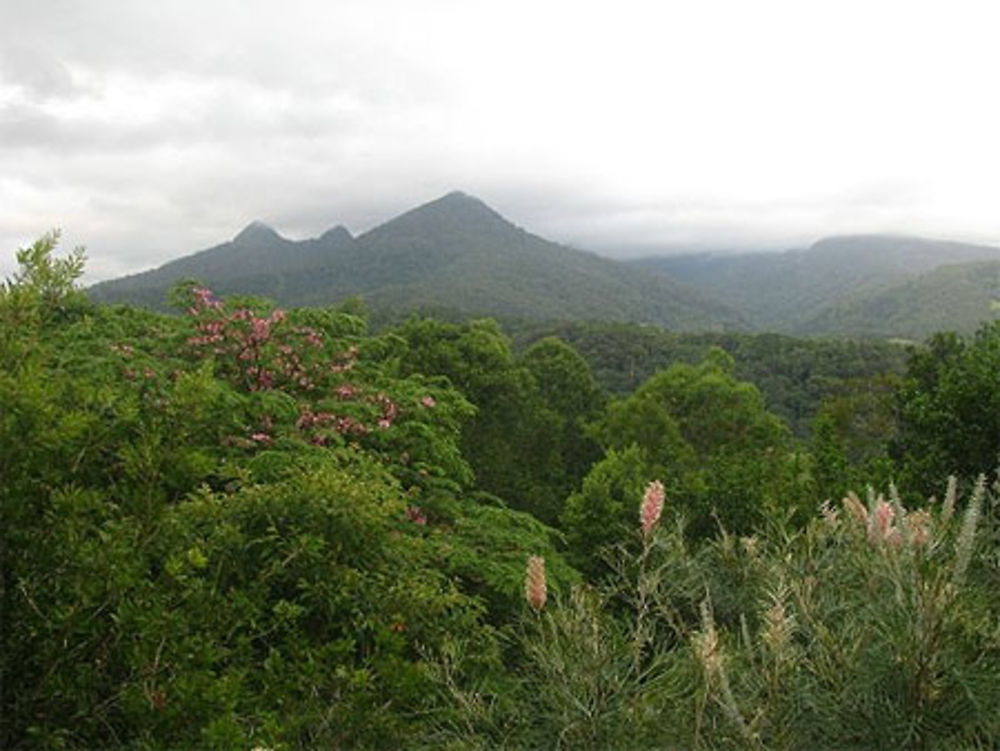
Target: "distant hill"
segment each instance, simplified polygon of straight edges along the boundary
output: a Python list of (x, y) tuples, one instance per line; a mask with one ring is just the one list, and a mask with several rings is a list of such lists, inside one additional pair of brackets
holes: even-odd
[(314, 240), (290, 241), (262, 224), (252, 224), (231, 241), (168, 263), (155, 270), (95, 285), (87, 291), (95, 300), (161, 306), (167, 289), (185, 276), (199, 279), (222, 294), (242, 293), (264, 295), (284, 305), (329, 305), (360, 294), (374, 310), (401, 313), (413, 310), (451, 309), (467, 314), (527, 319), (636, 321), (654, 323), (678, 330), (745, 329), (741, 316), (709, 293), (634, 266), (556, 244), (518, 228), (478, 199), (455, 192), (412, 210), (355, 238), (339, 227)]
[(994, 261), (978, 261), (942, 266), (886, 289), (849, 296), (836, 304), (829, 305), (799, 326), (799, 332), (806, 334), (832, 334), (848, 332), (861, 336), (903, 337), (920, 341), (936, 331), (973, 332), (983, 321), (995, 319), (1000, 313), (1000, 260)]
[(942, 266), (981, 260), (1000, 260), (1000, 249), (994, 247), (899, 236), (862, 235), (826, 238), (806, 249), (783, 252), (734, 255), (699, 254), (644, 258), (632, 262), (639, 267), (658, 271), (717, 295), (742, 312), (754, 329), (801, 333), (907, 335), (926, 329), (925, 323), (935, 320), (943, 327), (967, 328), (976, 308), (986, 317), (986, 309), (971, 304), (965, 313), (959, 313), (957, 299), (939, 311), (923, 310), (919, 297), (906, 306), (897, 306), (898, 315), (890, 321), (878, 319), (880, 308), (873, 302), (869, 308), (864, 301), (881, 299), (880, 294), (897, 295), (892, 290)]

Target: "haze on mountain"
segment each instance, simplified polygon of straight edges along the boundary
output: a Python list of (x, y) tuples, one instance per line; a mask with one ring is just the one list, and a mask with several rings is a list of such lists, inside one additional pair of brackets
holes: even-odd
[(513, 225), (480, 200), (456, 191), (394, 218), (355, 238), (338, 226), (316, 239), (291, 241), (260, 223), (252, 224), (227, 243), (172, 261), (154, 270), (95, 285), (88, 290), (93, 299), (106, 302), (131, 302), (162, 308), (168, 288), (184, 278), (195, 278), (221, 294), (259, 294), (287, 306), (319, 306), (335, 304), (359, 294), (373, 310), (401, 316), (411, 311), (452, 311), (464, 315), (488, 315), (503, 318), (562, 320), (613, 320), (656, 323), (676, 330), (743, 329), (742, 317), (726, 304), (691, 286), (677, 283), (667, 276), (553, 243)]
[(993, 300), (1000, 296), (1000, 279), (995, 270), (1000, 261), (1000, 247), (889, 235), (858, 235), (826, 238), (807, 248), (777, 253), (733, 254), (705, 253), (650, 257), (631, 262), (641, 268), (658, 271), (720, 297), (739, 310), (753, 329), (807, 335), (834, 335), (921, 338), (937, 330), (971, 331), (995, 314)]

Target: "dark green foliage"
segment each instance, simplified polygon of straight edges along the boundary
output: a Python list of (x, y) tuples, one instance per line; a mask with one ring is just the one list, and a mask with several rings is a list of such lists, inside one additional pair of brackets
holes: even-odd
[(600, 447), (587, 431), (587, 425), (599, 418), (605, 406), (606, 398), (586, 362), (579, 353), (560, 339), (549, 337), (536, 342), (520, 354), (519, 361), (532, 375), (552, 421), (562, 428), (559, 435), (560, 467), (562, 478), (557, 491), (562, 498), (576, 488), (591, 466), (601, 455)]
[(814, 423), (812, 441), (812, 452), (814, 459), (813, 471), (817, 487), (821, 488), (836, 500), (840, 498), (853, 486), (850, 480), (850, 467), (845, 446), (838, 433), (836, 424), (829, 411), (818, 416)]
[(635, 443), (621, 450), (609, 449), (605, 457), (594, 465), (583, 481), (581, 489), (568, 497), (561, 518), (573, 563), (583, 572), (592, 576), (601, 572), (605, 567), (601, 552), (627, 538), (629, 530), (635, 528), (639, 513), (637, 501), (649, 477), (645, 454)]
[(668, 497), (689, 515), (695, 535), (706, 535), (714, 528), (716, 514), (726, 528), (747, 532), (762, 521), (765, 510), (796, 509), (800, 494), (797, 459), (785, 424), (765, 410), (759, 391), (751, 384), (740, 382), (732, 375), (733, 361), (725, 352), (715, 349), (701, 365), (676, 364), (652, 377), (629, 397), (612, 403), (603, 419), (596, 425), (595, 433), (605, 447), (620, 450), (634, 444), (641, 450), (647, 477), (660, 478), (666, 486)]
[(825, 397), (814, 424), (812, 446), (816, 461), (817, 486), (834, 499), (840, 498), (847, 489), (869, 484), (882, 488), (897, 480), (900, 474), (890, 456), (890, 450), (898, 438), (898, 414), (897, 395), (902, 380), (893, 375), (845, 381)]
[(526, 324), (511, 327), (513, 339), (524, 346), (544, 336), (558, 336), (583, 356), (604, 388), (615, 394), (629, 394), (655, 373), (677, 362), (698, 364), (712, 346), (724, 349), (735, 361), (734, 373), (738, 379), (751, 382), (759, 388), (769, 411), (785, 419), (798, 437), (806, 437), (812, 420), (825, 396), (842, 388), (851, 381), (887, 373), (901, 374), (905, 367), (906, 349), (900, 345), (878, 341), (858, 341), (831, 339), (803, 339), (777, 334), (689, 334), (669, 332), (654, 326), (606, 323), (579, 323), (575, 324)]
[(465, 324), (449, 324), (429, 319), (412, 319), (395, 332), (409, 344), (402, 365), (404, 374), (419, 373), (446, 377), (478, 410), (463, 428), (461, 442), (462, 451), (474, 470), (478, 485), (519, 509), (530, 512), (543, 521), (552, 522), (557, 518), (567, 486), (561, 463), (564, 428), (562, 418), (545, 401), (531, 372), (515, 360), (508, 341), (494, 321), (476, 321)]
[(969, 482), (980, 473), (991, 474), (1000, 463), (1000, 386), (1000, 322), (982, 327), (971, 339), (949, 334), (935, 335), (925, 347), (914, 349), (899, 397), (900, 431), (894, 449), (904, 469), (906, 482), (920, 493), (940, 493), (940, 478), (952, 473)]

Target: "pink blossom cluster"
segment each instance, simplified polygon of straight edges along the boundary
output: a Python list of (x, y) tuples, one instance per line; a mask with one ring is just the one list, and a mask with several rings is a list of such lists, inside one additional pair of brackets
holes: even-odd
[(312, 327), (306, 326), (300, 326), (295, 329), (295, 333), (302, 337), (306, 344), (316, 349), (323, 348), (323, 334)]
[(381, 407), (381, 414), (377, 422), (378, 427), (384, 430), (390, 427), (398, 416), (398, 407), (394, 401), (385, 394), (380, 392), (375, 398), (375, 403)]
[(196, 315), (203, 309), (220, 310), (222, 306), (221, 301), (214, 296), (210, 289), (203, 287), (194, 287), (191, 291), (193, 299), (193, 304), (189, 311), (192, 315)]
[(197, 334), (188, 339), (188, 344), (197, 349), (206, 349), (220, 358), (230, 358), (221, 364), (243, 386), (252, 392), (285, 386), (309, 390), (315, 388), (314, 368), (309, 365), (300, 346), (294, 340), (288, 341), (292, 335), (311, 349), (323, 349), (323, 333), (309, 326), (300, 326), (289, 331), (279, 328), (288, 319), (285, 311), (278, 309), (265, 316), (256, 315), (250, 308), (242, 308), (226, 314), (220, 301), (214, 298), (209, 290), (200, 287), (192, 290), (193, 303), (188, 312), (197, 319)]
[(426, 517), (418, 506), (410, 505), (405, 512), (405, 519), (410, 522), (421, 526), (426, 525), (427, 521)]
[(342, 373), (351, 370), (355, 365), (359, 352), (358, 348), (353, 345), (346, 350), (340, 353), (336, 356), (334, 361), (330, 366), (330, 371), (334, 373)]
[[(306, 408), (300, 415), (296, 422), (296, 427), (304, 432), (308, 432), (320, 428), (327, 427), (342, 435), (366, 435), (369, 431), (368, 427), (358, 420), (349, 416), (342, 416), (329, 412), (314, 412)], [(313, 442), (323, 444), (325, 440), (315, 440), (320, 436), (313, 436)]]
[(334, 391), (337, 397), (344, 401), (354, 399), (357, 395), (359, 390), (351, 384), (344, 383), (335, 388)]

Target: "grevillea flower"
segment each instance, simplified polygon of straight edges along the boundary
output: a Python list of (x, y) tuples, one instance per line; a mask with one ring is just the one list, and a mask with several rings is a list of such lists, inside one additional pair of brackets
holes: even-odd
[(544, 558), (539, 556), (530, 556), (527, 563), (525, 583), (525, 597), (529, 604), (537, 611), (541, 611), (544, 607), (547, 597), (547, 590)]
[(421, 404), (426, 408), (432, 408), (436, 405), (436, 401), (431, 395), (426, 395), (421, 398)]
[(661, 481), (652, 481), (646, 488), (640, 510), (640, 522), (643, 535), (648, 535), (657, 523), (661, 515), (665, 498), (665, 491)]
[(879, 542), (886, 541), (893, 537), (895, 532), (893, 525), (893, 521), (895, 512), (889, 503), (880, 497), (877, 502), (868, 520), (868, 537), (871, 542)]
[(868, 511), (857, 496), (851, 491), (842, 501), (845, 510), (857, 521), (862, 525), (867, 527), (868, 523)]
[(930, 514), (927, 510), (918, 510), (908, 514), (906, 518), (906, 527), (908, 534), (910, 544), (915, 548), (928, 547), (931, 541), (931, 526), (932, 518)]

